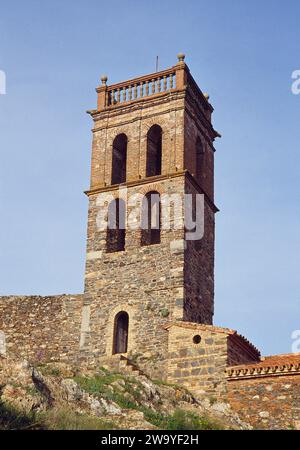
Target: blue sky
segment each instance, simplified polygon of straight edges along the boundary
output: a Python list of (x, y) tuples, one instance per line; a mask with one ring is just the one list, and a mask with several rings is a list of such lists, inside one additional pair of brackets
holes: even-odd
[(223, 136), (216, 143), (216, 202), (220, 209), (217, 218), (215, 324), (236, 328), (261, 349), (264, 354), (291, 352), (291, 331), (300, 328), (299, 310), (300, 306), (300, 196), (299, 177), (300, 155), (300, 97), (291, 94), (291, 72), (300, 68), (299, 29), (300, 3), (296, 1), (188, 0), (184, 2), (175, 0), (133, 1), (71, 0), (44, 2), (35, 0), (13, 1), (1, 6), (0, 21), (0, 69), (7, 73), (7, 95), (0, 95), (0, 253), (0, 294), (48, 294), (82, 292), (83, 286), (87, 209), (87, 199), (83, 193), (89, 183), (91, 132), (91, 122), (85, 111), (96, 106), (95, 87), (99, 84), (100, 74), (107, 73), (110, 83), (154, 71), (155, 57), (159, 54), (160, 70), (176, 63), (176, 54), (180, 51), (186, 52), (186, 61), (202, 90), (209, 93), (214, 109), (214, 126)]

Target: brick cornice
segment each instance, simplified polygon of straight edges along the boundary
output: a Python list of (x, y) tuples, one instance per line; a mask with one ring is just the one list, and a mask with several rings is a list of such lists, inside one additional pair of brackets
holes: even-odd
[(188, 170), (185, 170), (163, 175), (159, 175), (151, 177), (147, 177), (137, 180), (129, 181), (125, 183), (113, 185), (105, 186), (96, 186), (89, 190), (83, 191), (88, 197), (92, 195), (104, 192), (115, 191), (124, 188), (130, 188), (147, 184), (155, 183), (178, 177), (184, 177), (188, 179), (194, 186), (197, 190), (205, 196), (205, 199), (211, 208), (215, 213), (219, 211), (217, 207), (204, 190), (200, 186), (195, 179)]
[(119, 116), (123, 114), (127, 114), (135, 111), (139, 109), (143, 109), (152, 107), (156, 106), (160, 104), (167, 103), (171, 101), (175, 101), (185, 97), (186, 88), (182, 89), (173, 89), (167, 92), (163, 92), (151, 95), (151, 97), (141, 98), (110, 106), (105, 109), (101, 110), (90, 110), (86, 112), (91, 115), (95, 122), (101, 119), (108, 117), (115, 116), (113, 115)]

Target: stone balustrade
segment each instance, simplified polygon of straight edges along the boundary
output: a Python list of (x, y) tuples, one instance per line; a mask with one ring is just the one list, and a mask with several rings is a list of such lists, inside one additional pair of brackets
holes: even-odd
[(178, 54), (178, 63), (174, 66), (165, 70), (146, 75), (111, 85), (107, 85), (107, 76), (101, 76), (102, 85), (97, 88), (98, 98), (98, 105), (97, 110), (88, 111), (92, 113), (117, 106), (124, 106), (132, 102), (150, 98), (154, 96), (161, 96), (165, 94), (182, 90), (189, 86), (193, 94), (198, 100), (202, 108), (211, 114), (212, 108), (208, 101), (209, 97), (200, 90), (190, 73), (188, 67), (185, 63), (183, 54)]
[(106, 106), (110, 106), (128, 102), (157, 94), (164, 93), (176, 88), (176, 73), (171, 67), (171, 69), (153, 74), (133, 79), (134, 80), (127, 81), (109, 86), (107, 90), (106, 102)]

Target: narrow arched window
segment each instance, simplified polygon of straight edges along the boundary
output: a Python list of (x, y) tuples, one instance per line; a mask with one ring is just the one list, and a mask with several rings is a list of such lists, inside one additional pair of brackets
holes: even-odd
[(196, 141), (196, 178), (199, 184), (200, 183), (201, 183), (203, 179), (203, 169), (204, 155), (204, 151), (202, 143), (199, 137), (198, 137)]
[(161, 239), (161, 212), (160, 197), (159, 193), (155, 191), (151, 191), (144, 196), (142, 203), (142, 217), (141, 224), (142, 228), (141, 233), (141, 245), (143, 246), (156, 244), (160, 243)]
[(121, 251), (125, 250), (125, 236), (126, 214), (126, 206), (124, 200), (120, 199), (114, 199), (109, 205), (108, 209), (107, 232), (107, 245), (106, 245), (108, 253)]
[(127, 313), (128, 312), (122, 311), (116, 315), (114, 322), (114, 327), (113, 350), (113, 354), (122, 353), (127, 353), (128, 341), (129, 318), (129, 317)]
[(146, 167), (146, 177), (158, 175), (162, 174), (161, 173), (162, 157), (162, 128), (158, 125), (153, 125), (149, 130), (147, 134), (147, 144)]
[(126, 175), (127, 153), (127, 136), (124, 134), (120, 134), (113, 140), (112, 157), (112, 184), (118, 184), (122, 183), (126, 181)]

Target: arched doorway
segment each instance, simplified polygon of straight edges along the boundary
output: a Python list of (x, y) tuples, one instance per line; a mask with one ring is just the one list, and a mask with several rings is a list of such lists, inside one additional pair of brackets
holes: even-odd
[(128, 314), (124, 311), (121, 311), (116, 315), (114, 323), (114, 333), (113, 350), (113, 354), (121, 353), (125, 353), (127, 352), (128, 340), (128, 336), (129, 318)]

